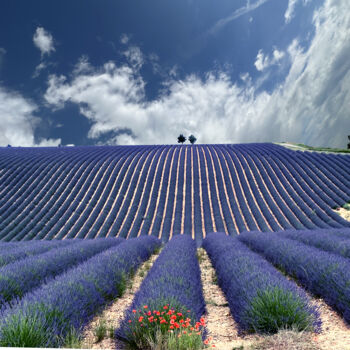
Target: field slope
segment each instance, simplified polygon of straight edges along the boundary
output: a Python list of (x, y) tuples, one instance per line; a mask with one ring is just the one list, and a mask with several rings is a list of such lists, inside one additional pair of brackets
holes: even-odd
[(23, 148), (0, 148), (0, 240), (5, 241), (40, 239), (89, 238), (120, 236), (126, 238), (152, 234), (167, 242), (174, 234), (185, 233), (200, 241), (210, 232), (218, 231), (233, 234), (245, 231), (277, 231), (294, 228), (303, 229), (350, 227), (349, 223), (333, 212), (332, 208), (342, 205), (350, 200), (350, 156), (346, 155), (293, 151), (277, 145), (265, 144), (218, 145), (108, 146), (93, 147)]

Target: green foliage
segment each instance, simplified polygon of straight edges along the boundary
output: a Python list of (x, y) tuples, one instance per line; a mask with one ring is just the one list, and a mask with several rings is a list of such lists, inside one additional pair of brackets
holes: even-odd
[[(56, 309), (48, 309), (42, 304), (34, 304), (33, 306), (36, 311), (37, 312), (26, 315), (20, 313), (12, 315), (3, 322), (1, 329), (1, 333), (0, 346), (9, 347), (45, 347), (49, 342), (52, 343), (58, 342), (62, 340), (54, 336), (49, 332), (48, 333), (46, 325), (53, 322), (65, 325), (64, 324), (66, 323), (60, 311)], [(71, 332), (68, 329), (68, 334)]]
[(325, 147), (316, 147), (310, 146), (303, 144), (299, 143), (295, 145), (303, 148), (307, 150), (314, 151), (326, 152), (341, 153), (350, 153), (350, 149), (335, 148)]
[(166, 338), (164, 342), (165, 347), (164, 345), (163, 349), (166, 350), (166, 349), (171, 350), (191, 350), (202, 349), (203, 345), (202, 336), (195, 333), (185, 334), (184, 333), (180, 334), (180, 337), (174, 333), (170, 333)]
[(287, 292), (277, 287), (273, 289), (269, 289), (259, 292), (257, 296), (252, 300), (250, 309), (247, 312), (245, 316), (251, 323), (251, 332), (268, 333), (277, 333), (282, 328), (298, 329), (298, 331), (307, 330), (312, 330), (313, 319), (304, 309), (303, 302), (294, 296), (292, 292)]
[(109, 337), (113, 339), (114, 338), (115, 330), (113, 326), (109, 326), (107, 330), (108, 334)]
[(44, 346), (48, 342), (50, 335), (46, 331), (45, 326), (42, 321), (37, 318), (27, 318), (26, 316), (19, 314), (12, 316), (10, 320), (6, 320), (6, 327), (2, 327), (2, 332), (0, 342), (0, 347), (38, 347), (38, 343)]
[(81, 336), (78, 332), (77, 330), (76, 330), (72, 327), (68, 332), (63, 343), (65, 348), (81, 348), (82, 344), (82, 341)]
[(107, 333), (107, 328), (106, 321), (102, 319), (97, 324), (94, 330), (94, 334), (96, 337), (96, 341), (99, 342), (103, 339), (104, 339)]
[(122, 274), (117, 286), (118, 290), (118, 295), (119, 297), (123, 295), (128, 286), (128, 276), (124, 273)]
[(216, 285), (218, 284), (218, 280), (217, 275), (214, 270), (212, 273), (212, 283)]

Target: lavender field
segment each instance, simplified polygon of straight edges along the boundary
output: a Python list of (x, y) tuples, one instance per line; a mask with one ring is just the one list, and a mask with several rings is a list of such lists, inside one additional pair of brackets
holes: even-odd
[[(212, 308), (214, 304), (233, 322), (225, 331), (238, 341), (250, 334), (275, 334), (284, 329), (311, 334), (314, 338), (326, 332), (324, 307), (347, 328), (350, 324), (350, 224), (333, 210), (350, 201), (350, 156), (294, 151), (273, 144), (234, 145), (144, 146), (29, 148), (0, 148), (0, 346), (31, 347), (79, 347), (92, 323), (96, 329), (96, 317), (122, 299), (136, 277), (141, 278), (139, 287), (117, 308), (120, 315), (112, 314), (112, 319), (119, 320), (109, 327), (110, 347), (119, 349), (118, 344), (127, 344), (136, 349), (201, 349), (215, 346), (226, 349), (213, 329)], [(208, 299), (207, 291), (214, 286), (219, 290), (221, 303)], [(213, 269), (210, 284), (204, 277), (204, 259)], [(350, 331), (343, 336), (350, 338)]]
[(11, 241), (39, 239), (45, 240), (75, 238), (119, 237), (128, 238), (144, 235), (153, 235), (165, 242), (180, 233), (188, 234), (200, 243), (209, 232), (224, 232), (228, 234), (235, 234), (246, 231), (278, 231), (292, 229), (306, 229), (350, 227), (350, 223), (344, 220), (331, 209), (350, 201), (350, 156), (294, 151), (272, 144), (244, 144), (236, 145), (150, 146), (27, 148), (0, 148), (0, 241)]

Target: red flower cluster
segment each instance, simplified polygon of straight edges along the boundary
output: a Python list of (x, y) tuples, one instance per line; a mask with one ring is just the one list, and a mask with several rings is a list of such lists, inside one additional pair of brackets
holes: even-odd
[[(178, 312), (167, 304), (159, 310), (149, 310), (148, 305), (144, 305), (142, 310), (132, 310), (132, 312), (135, 316), (134, 320), (128, 320), (128, 323), (136, 322), (137, 325), (149, 329), (158, 325), (163, 331), (167, 332), (176, 333), (178, 337), (185, 335), (191, 336), (192, 335), (201, 335), (202, 329), (205, 325), (205, 321), (202, 317), (199, 322), (197, 322), (193, 325), (191, 322), (191, 318), (187, 317), (182, 312)], [(204, 340), (204, 344), (208, 345), (211, 339), (209, 338)], [(190, 310), (187, 310), (187, 313), (190, 313)]]

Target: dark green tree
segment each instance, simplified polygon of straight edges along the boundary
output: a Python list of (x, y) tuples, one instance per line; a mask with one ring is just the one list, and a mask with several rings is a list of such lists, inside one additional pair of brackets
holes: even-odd
[(197, 141), (195, 140), (197, 140), (195, 136), (191, 134), (188, 139), (192, 145), (193, 144)]
[(176, 142), (181, 143), (183, 144), (186, 140), (186, 137), (182, 134), (181, 133), (178, 137), (178, 141)]

